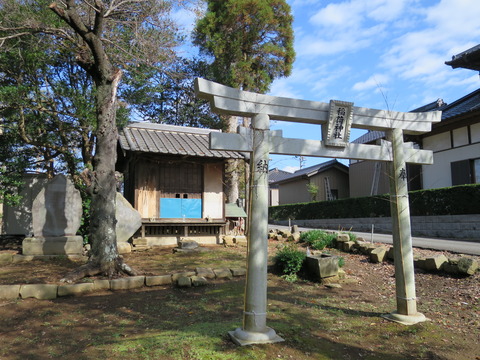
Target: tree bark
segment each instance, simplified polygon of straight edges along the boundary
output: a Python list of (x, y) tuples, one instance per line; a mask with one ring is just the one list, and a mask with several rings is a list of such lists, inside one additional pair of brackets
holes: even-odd
[(105, 11), (103, 3), (99, 1), (95, 1), (96, 7), (94, 27), (92, 30), (83, 23), (76, 7), (75, 0), (66, 0), (66, 8), (59, 8), (55, 2), (49, 7), (74, 30), (83, 40), (88, 47), (91, 57), (84, 54), (77, 56), (78, 62), (92, 78), (96, 87), (96, 113), (97, 123), (96, 144), (90, 190), (92, 197), (90, 212), (90, 237), (92, 245), (92, 253), (89, 263), (65, 277), (64, 281), (73, 281), (84, 275), (94, 275), (100, 273), (109, 277), (122, 272), (132, 275), (134, 271), (124, 264), (118, 253), (115, 228), (116, 224), (115, 212), (116, 202), (116, 187), (115, 168), (117, 143), (118, 137), (116, 123), (116, 105), (117, 91), (122, 75), (121, 70), (114, 67), (105, 51), (102, 34)]
[(111, 276), (117, 271), (115, 264), (118, 254), (115, 229), (116, 225), (115, 211), (116, 205), (116, 182), (115, 178), (116, 146), (118, 137), (116, 125), (116, 93), (122, 74), (118, 69), (111, 79), (96, 79), (97, 94), (96, 96), (97, 132), (96, 153), (94, 159), (94, 168), (93, 181), (91, 189), (92, 198), (91, 207), (90, 233), (92, 244), (92, 261), (99, 263), (101, 269), (104, 274)]
[[(238, 172), (239, 161), (235, 159), (230, 159), (232, 160), (227, 160), (225, 172), (225, 187), (226, 203), (235, 203), (239, 197), (239, 170)], [(227, 133), (237, 133), (237, 116), (229, 116), (227, 120)]]

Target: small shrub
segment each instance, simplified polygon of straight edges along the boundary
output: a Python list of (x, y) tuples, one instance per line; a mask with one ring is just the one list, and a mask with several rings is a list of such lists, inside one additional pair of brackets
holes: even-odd
[(322, 250), (326, 247), (331, 247), (333, 243), (336, 239), (336, 234), (331, 234), (321, 230), (316, 229), (308, 231), (302, 233), (300, 237), (300, 242), (305, 242), (310, 247), (315, 250)]
[(341, 268), (345, 265), (345, 260), (344, 258), (340, 256), (338, 259), (338, 267)]
[(298, 278), (297, 274), (287, 274), (282, 276), (280, 276), (284, 279), (289, 282), (293, 282), (292, 283), (297, 281), (298, 279)]
[(298, 249), (298, 247), (292, 244), (281, 247), (278, 251), (274, 259), (275, 267), (285, 275), (295, 275), (301, 268), (306, 257), (306, 254), (302, 251)]

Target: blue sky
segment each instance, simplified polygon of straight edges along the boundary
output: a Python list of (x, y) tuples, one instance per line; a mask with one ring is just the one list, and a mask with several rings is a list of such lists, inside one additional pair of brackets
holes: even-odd
[[(400, 111), (408, 111), (442, 98), (445, 102), (450, 103), (479, 88), (480, 78), (477, 72), (465, 69), (453, 69), (443, 63), (454, 55), (480, 43), (480, 0), (360, 0), (338, 1), (314, 0), (290, 0), (294, 22), (296, 60), (290, 77), (275, 80), (271, 87), (270, 95), (325, 102), (332, 99), (354, 102), (355, 106)], [(284, 137), (312, 139), (321, 139), (319, 126), (282, 122), (273, 122), (271, 129), (283, 129)], [(269, 166), (289, 171), (298, 169), (300, 161), (290, 156), (273, 156)], [(305, 158), (304, 166), (311, 166), (329, 160), (321, 158)], [(181, 19), (188, 29), (191, 25), (191, 17), (184, 15)], [(361, 135), (364, 131), (352, 130), (350, 141)]]

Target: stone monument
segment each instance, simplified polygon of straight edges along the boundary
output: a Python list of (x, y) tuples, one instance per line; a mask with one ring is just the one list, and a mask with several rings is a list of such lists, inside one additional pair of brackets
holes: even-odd
[(39, 193), (33, 202), (32, 213), (33, 237), (28, 237), (23, 240), (22, 247), (22, 251), (23, 255), (82, 255), (83, 249), (83, 237), (75, 235), (81, 224), (82, 212), (82, 201), (80, 193), (66, 176), (59, 174), (49, 181)]

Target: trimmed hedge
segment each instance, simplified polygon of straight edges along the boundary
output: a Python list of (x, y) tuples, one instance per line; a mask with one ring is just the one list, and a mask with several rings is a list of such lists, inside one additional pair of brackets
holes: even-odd
[[(269, 209), (269, 220), (301, 219), (303, 220), (316, 219), (352, 218), (375, 217), (390, 217), (390, 204), (389, 194), (375, 196), (343, 199), (332, 201), (315, 202), (283, 205), (271, 207)], [(480, 184), (473, 184), (471, 185), (463, 185), (445, 188), (422, 190), (409, 192), (410, 214), (414, 216), (454, 215), (473, 214), (480, 214)]]

